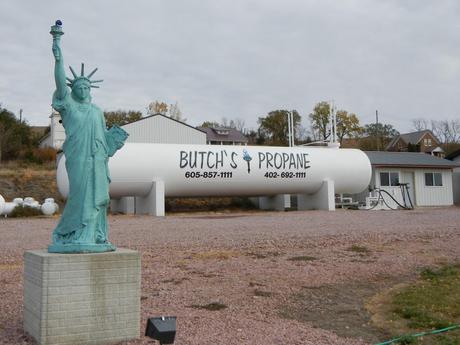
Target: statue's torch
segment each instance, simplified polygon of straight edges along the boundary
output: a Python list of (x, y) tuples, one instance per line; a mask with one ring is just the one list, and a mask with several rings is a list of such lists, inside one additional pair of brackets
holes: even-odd
[(252, 157), (251, 157), (246, 149), (243, 149), (243, 158), (247, 163), (248, 169), (248, 173), (250, 173), (250, 162), (252, 159)]
[(60, 20), (56, 20), (55, 25), (51, 26), (51, 29), (50, 34), (52, 35), (53, 39), (53, 43), (58, 42), (59, 42), (61, 37), (64, 33), (62, 30), (62, 21)]

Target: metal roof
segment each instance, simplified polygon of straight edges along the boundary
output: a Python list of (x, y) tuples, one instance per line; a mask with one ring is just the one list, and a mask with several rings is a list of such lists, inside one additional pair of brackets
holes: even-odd
[(406, 167), (416, 167), (423, 168), (427, 167), (434, 168), (453, 168), (459, 166), (451, 161), (424, 153), (414, 152), (396, 152), (374, 151), (364, 151), (368, 156), (370, 161), (373, 166), (383, 166)]
[(182, 121), (177, 120), (163, 114), (159, 113), (154, 113), (156, 114), (149, 115), (145, 117), (143, 117), (135, 121), (129, 123), (122, 126), (120, 127), (123, 127), (134, 123), (155, 117), (160, 116), (165, 118), (176, 122), (183, 125), (191, 128), (198, 131), (206, 133), (206, 132), (200, 129), (200, 127), (194, 127)]

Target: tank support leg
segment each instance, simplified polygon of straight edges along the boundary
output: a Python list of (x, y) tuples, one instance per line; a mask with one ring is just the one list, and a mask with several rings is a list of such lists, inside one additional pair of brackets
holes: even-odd
[(286, 194), (278, 194), (280, 195), (269, 196), (259, 197), (259, 208), (265, 210), (269, 210), (284, 211), (286, 207), (287, 208), (291, 207), (290, 200), (290, 195)]
[(148, 194), (142, 197), (136, 197), (136, 203), (135, 201), (136, 209), (136, 214), (146, 214), (154, 216), (165, 216), (165, 190), (163, 181), (153, 181), (151, 190)]
[(320, 188), (316, 193), (312, 194), (297, 194), (298, 210), (324, 210), (331, 211), (335, 210), (335, 194), (334, 181), (328, 179), (324, 180)]
[(119, 199), (112, 199), (110, 204), (111, 210), (112, 214), (113, 213), (134, 214), (135, 210), (135, 204), (134, 197), (123, 197)]

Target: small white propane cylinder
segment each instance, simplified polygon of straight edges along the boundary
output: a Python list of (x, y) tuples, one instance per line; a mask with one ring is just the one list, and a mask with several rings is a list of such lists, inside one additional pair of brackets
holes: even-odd
[(41, 212), (45, 215), (50, 216), (57, 212), (58, 208), (57, 204), (55, 203), (53, 198), (47, 198), (43, 204), (41, 206)]
[(5, 203), (5, 200), (1, 194), (0, 196), (0, 215), (2, 214)]
[(3, 209), (2, 215), (6, 215), (7, 216), (11, 214), (15, 208), (20, 206), (13, 202), (5, 202)]
[(15, 198), (14, 198), (12, 202), (18, 205), (22, 205), (24, 201), (24, 199), (19, 197)]

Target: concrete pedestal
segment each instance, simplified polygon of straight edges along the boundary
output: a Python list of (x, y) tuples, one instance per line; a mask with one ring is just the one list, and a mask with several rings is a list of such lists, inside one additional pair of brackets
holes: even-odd
[(140, 253), (125, 249), (118, 249), (113, 252), (90, 254), (52, 254), (44, 250), (26, 251), (24, 257), (24, 329), (41, 345), (91, 345), (108, 344), (140, 337), (140, 296), (141, 268)]

